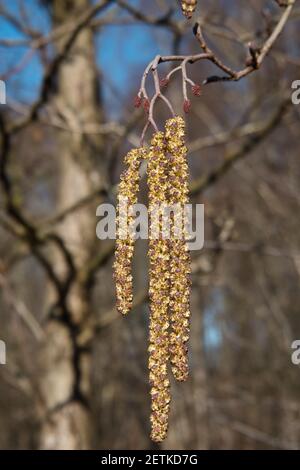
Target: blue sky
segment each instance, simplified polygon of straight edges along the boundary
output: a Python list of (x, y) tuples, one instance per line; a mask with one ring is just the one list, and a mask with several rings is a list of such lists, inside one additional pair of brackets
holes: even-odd
[[(109, 109), (114, 115), (120, 105), (120, 101), (128, 99), (128, 91), (133, 92), (135, 82), (138, 89), (138, 78), (143, 68), (156, 54), (170, 51), (171, 46), (169, 33), (158, 29), (154, 31), (140, 23), (133, 25), (104, 27), (100, 34), (96, 36), (97, 65), (104, 74), (104, 79), (102, 85), (102, 91), (106, 105), (110, 104)], [(43, 70), (38, 54), (34, 54), (20, 72), (12, 74), (6, 81), (8, 98), (29, 103), (38, 96)], [(25, 4), (30, 25), (45, 35), (49, 32), (51, 26), (47, 12), (41, 6), (39, 0), (27, 0)], [(0, 75), (2, 76), (15, 65), (19, 64), (28, 48), (22, 46), (14, 47), (0, 46), (1, 61), (0, 66)], [(0, 15), (0, 39), (27, 39), (24, 35), (8, 21)], [(8, 0), (1, 3), (14, 15), (19, 16), (19, 0)], [(138, 2), (130, 1), (133, 5)], [(126, 12), (121, 14), (126, 16)]]
[[(13, 74), (6, 82), (8, 95), (17, 100), (28, 102), (33, 100), (37, 96), (42, 74), (42, 68), (36, 53), (20, 73)], [(3, 75), (14, 65), (18, 64), (28, 49), (25, 47), (10, 47), (0, 46), (1, 61), (0, 64), (0, 74)], [(30, 23), (33, 27), (38, 29), (46, 34), (50, 27), (47, 17), (39, 5), (38, 0), (26, 0), (26, 9), (30, 16)], [(0, 16), (0, 39), (27, 39), (24, 35), (8, 21), (4, 17)], [(8, 1), (2, 2), (6, 9), (11, 13), (18, 16), (19, 9), (17, 0)]]

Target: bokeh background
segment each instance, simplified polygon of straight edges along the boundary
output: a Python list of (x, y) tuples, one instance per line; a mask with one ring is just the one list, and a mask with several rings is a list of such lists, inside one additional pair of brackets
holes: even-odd
[[(192, 202), (205, 204), (205, 249), (193, 253), (192, 319), (190, 349), (191, 376), (186, 384), (172, 384), (173, 396), (169, 434), (164, 444), (156, 445), (149, 440), (149, 391), (147, 367), (148, 318), (146, 245), (138, 241), (134, 269), (136, 295), (135, 308), (125, 320), (117, 315), (112, 277), (113, 243), (96, 239), (96, 207), (102, 202), (115, 201), (115, 189), (127, 150), (137, 145), (146, 117), (132, 106), (144, 68), (155, 55), (199, 53), (199, 44), (192, 35), (193, 21), (185, 21), (175, 0), (93, 2), (88, 0), (1, 0), (0, 5), (0, 79), (6, 82), (7, 104), (0, 106), (1, 127), (0, 216), (0, 337), (7, 345), (7, 365), (0, 365), (0, 449), (85, 449), (295, 449), (300, 447), (300, 370), (291, 360), (291, 343), (300, 337), (300, 231), (299, 212), (300, 206), (299, 125), (300, 107), (291, 103), (291, 83), (300, 78), (300, 7), (298, 0), (283, 32), (260, 69), (238, 82), (217, 83), (204, 87), (201, 98), (192, 97), (192, 109), (187, 118)], [(257, 47), (264, 43), (283, 11), (275, 1), (200, 0), (196, 16), (211, 48), (235, 70), (244, 68), (249, 40)], [(180, 77), (174, 76), (166, 92), (178, 113), (183, 115)], [(212, 64), (202, 63), (189, 66), (189, 75), (198, 83), (217, 72)], [(160, 128), (168, 115), (166, 109), (158, 105), (154, 112)], [(75, 38), (66, 51), (65, 44), (80, 24)], [(141, 201), (147, 201), (146, 184), (142, 182)], [(169, 63), (159, 67), (161, 78), (168, 72)]]

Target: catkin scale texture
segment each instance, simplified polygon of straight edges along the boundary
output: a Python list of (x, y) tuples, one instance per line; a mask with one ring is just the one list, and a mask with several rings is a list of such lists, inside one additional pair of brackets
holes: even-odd
[[(156, 442), (160, 442), (165, 439), (167, 433), (170, 402), (170, 385), (167, 368), (169, 359), (169, 263), (170, 256), (169, 251), (169, 241), (164, 239), (161, 235), (161, 230), (159, 230), (159, 238), (152, 237), (150, 232), (149, 245), (149, 261), (150, 265), (149, 278), (150, 316), (149, 353), (149, 374), (151, 389), (151, 439)], [(150, 148), (148, 166), (149, 207), (150, 223), (157, 206), (166, 202), (168, 183), (167, 169), (168, 165), (166, 154), (164, 134), (160, 132), (153, 136)]]
[(189, 177), (187, 159), (187, 149), (185, 145), (185, 125), (182, 117), (177, 117), (167, 121), (165, 131), (167, 150), (169, 154), (169, 203), (172, 205), (178, 205), (182, 211), (181, 224), (181, 231), (182, 237), (178, 239), (175, 232), (171, 232), (170, 249), (170, 261), (169, 265), (170, 279), (170, 285), (169, 304), (171, 328), (170, 337), (170, 357), (173, 375), (177, 381), (185, 381), (188, 376), (188, 365), (187, 342), (189, 338), (190, 308), (190, 279), (191, 265), (190, 256), (185, 238), (186, 238), (184, 219), (184, 214), (185, 206), (189, 201)]
[(192, 17), (194, 12), (195, 12), (197, 4), (197, 0), (182, 0), (181, 2), (181, 6), (183, 14), (189, 19)]
[[(114, 274), (116, 287), (117, 309), (121, 314), (126, 315), (132, 307), (133, 295), (133, 287), (131, 267), (134, 250), (134, 238), (130, 232), (130, 228), (134, 221), (132, 213), (130, 211), (130, 207), (137, 203), (139, 187), (139, 170), (141, 161), (144, 155), (144, 148), (131, 150), (124, 159), (127, 167), (121, 176), (121, 179), (118, 190), (117, 219), (117, 236), (115, 253)], [(127, 224), (123, 228), (122, 218), (127, 215)], [(123, 203), (127, 204), (127, 214), (123, 213)]]

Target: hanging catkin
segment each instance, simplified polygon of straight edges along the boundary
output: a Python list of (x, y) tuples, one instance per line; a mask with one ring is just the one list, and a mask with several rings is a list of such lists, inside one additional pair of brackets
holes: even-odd
[[(119, 187), (118, 204), (116, 255), (114, 266), (117, 295), (117, 310), (126, 315), (132, 306), (133, 294), (131, 267), (134, 248), (134, 237), (130, 229), (134, 224), (134, 218), (129, 206), (136, 204), (139, 190), (139, 168), (143, 158), (148, 158), (147, 174), (149, 193), (149, 205), (148, 212), (150, 225), (149, 238), (149, 288), (150, 310), (149, 355), (149, 378), (151, 389), (151, 439), (156, 442), (162, 442), (167, 435), (171, 396), (168, 368), (170, 362), (174, 377), (180, 381), (186, 380), (188, 373), (187, 342), (189, 338), (190, 302), (190, 258), (186, 241), (184, 210), (188, 200), (188, 180), (187, 149), (185, 145), (185, 129), (184, 120), (178, 116), (167, 121), (164, 132), (158, 132), (153, 136), (150, 147), (130, 151), (125, 158), (127, 168), (122, 175)], [(165, 209), (169, 209), (170, 237), (166, 233), (164, 223)], [(180, 207), (181, 217), (178, 238), (178, 221), (172, 213), (172, 207)], [(124, 202), (127, 203), (127, 219), (124, 225)]]
[[(141, 148), (131, 150), (125, 157), (126, 168), (121, 176), (118, 193), (117, 218), (117, 234), (114, 269), (114, 274), (116, 286), (117, 310), (124, 315), (128, 313), (132, 306), (133, 295), (133, 291), (131, 267), (134, 250), (134, 238), (131, 231), (134, 220), (133, 215), (131, 211), (132, 205), (136, 204), (139, 190), (139, 170), (141, 161), (144, 156), (145, 149)], [(124, 213), (124, 203), (127, 207)]]
[[(170, 404), (170, 384), (168, 376), (169, 346), (169, 266), (170, 257), (168, 240), (163, 239), (161, 231), (161, 218), (159, 224), (159, 238), (150, 233), (149, 242), (149, 261), (150, 265), (149, 280), (150, 314), (150, 327), (149, 364), (151, 392), (151, 439), (156, 442), (160, 442), (166, 437), (168, 426), (168, 420)], [(166, 204), (166, 199), (168, 192), (168, 178), (167, 174), (168, 166), (165, 144), (165, 135), (159, 131), (153, 137), (148, 157), (149, 158), (147, 171), (148, 175), (150, 224), (157, 215), (158, 206)]]
[(181, 6), (183, 14), (189, 19), (192, 17), (194, 12), (195, 12), (197, 4), (197, 0), (182, 0), (181, 2)]
[(176, 380), (181, 381), (185, 381), (188, 376), (188, 370), (187, 343), (189, 336), (190, 302), (190, 280), (189, 276), (191, 271), (190, 261), (190, 257), (186, 241), (185, 224), (184, 222), (185, 206), (189, 201), (189, 179), (187, 159), (187, 149), (185, 145), (185, 126), (184, 121), (180, 116), (167, 121), (165, 131), (169, 166), (168, 170), (169, 186), (169, 204), (180, 210), (180, 227), (176, 226), (179, 230), (180, 239), (173, 228), (171, 232), (170, 249), (170, 295), (169, 304), (171, 325), (170, 340), (170, 358), (172, 366), (172, 371)]

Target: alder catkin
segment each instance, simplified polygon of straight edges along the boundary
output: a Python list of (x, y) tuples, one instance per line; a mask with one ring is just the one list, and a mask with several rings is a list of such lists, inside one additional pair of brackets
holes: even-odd
[[(168, 240), (163, 239), (161, 231), (161, 221), (159, 221), (159, 235), (157, 239), (151, 232), (149, 238), (149, 287), (150, 309), (149, 362), (149, 374), (151, 389), (151, 439), (156, 442), (160, 442), (165, 439), (167, 433), (170, 403), (170, 384), (168, 376), (169, 346), (169, 267), (170, 256)], [(148, 157), (149, 158), (147, 171), (149, 192), (149, 207), (150, 225), (154, 220), (158, 205), (165, 204), (168, 191), (168, 177), (167, 173), (168, 165), (164, 133), (158, 132), (153, 137)]]
[(167, 121), (165, 130), (169, 167), (168, 173), (169, 177), (169, 201), (170, 205), (176, 205), (180, 208), (181, 212), (180, 226), (181, 238), (174, 232), (174, 227), (171, 233), (170, 248), (170, 297), (169, 304), (171, 328), (170, 337), (170, 357), (173, 375), (177, 381), (185, 381), (188, 376), (188, 365), (187, 342), (189, 338), (190, 308), (190, 284), (191, 262), (186, 240), (186, 235), (184, 220), (185, 206), (189, 201), (189, 177), (187, 159), (187, 149), (185, 145), (185, 127), (184, 120), (180, 117), (176, 117)]
[(118, 190), (117, 219), (117, 233), (114, 268), (114, 273), (116, 288), (116, 305), (117, 309), (121, 314), (126, 315), (130, 310), (132, 306), (133, 296), (133, 288), (131, 267), (134, 250), (134, 237), (131, 229), (134, 219), (131, 209), (133, 205), (137, 203), (139, 188), (139, 170), (142, 158), (144, 158), (145, 148), (131, 150), (125, 157), (125, 162), (127, 167), (122, 174)]
[(197, 0), (182, 0), (181, 2), (181, 6), (183, 14), (189, 19), (192, 17), (194, 12), (195, 12), (197, 4)]
[[(133, 290), (131, 268), (134, 246), (134, 215), (131, 207), (137, 203), (139, 188), (139, 172), (142, 159), (148, 158), (147, 175), (149, 194), (149, 274), (150, 323), (149, 330), (149, 378), (151, 389), (151, 439), (155, 442), (162, 442), (167, 436), (171, 396), (168, 369), (170, 362), (173, 375), (177, 381), (185, 381), (188, 376), (187, 342), (189, 337), (190, 303), (190, 283), (191, 263), (186, 240), (185, 211), (186, 205), (189, 201), (189, 180), (187, 160), (187, 149), (185, 145), (185, 125), (182, 117), (176, 117), (166, 121), (165, 132), (158, 132), (153, 136), (150, 147), (131, 150), (125, 158), (126, 168), (122, 175), (119, 187), (117, 211), (117, 236), (114, 268), (117, 296), (117, 308), (124, 316), (132, 308)], [(165, 231), (165, 210), (167, 210), (170, 233)], [(180, 210), (180, 219), (172, 211), (174, 207)], [(124, 202), (127, 208), (124, 213)]]

